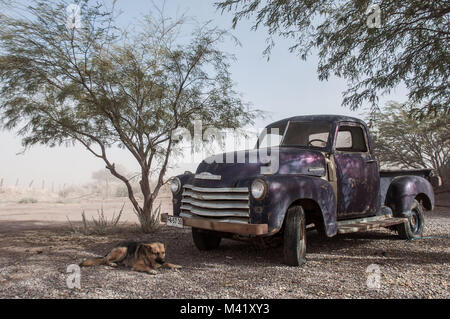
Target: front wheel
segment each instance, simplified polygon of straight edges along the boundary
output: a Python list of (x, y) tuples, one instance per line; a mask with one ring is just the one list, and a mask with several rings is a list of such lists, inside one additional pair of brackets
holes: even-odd
[(397, 226), (397, 230), (400, 238), (403, 239), (411, 239), (423, 237), (422, 236), (424, 228), (424, 216), (422, 207), (418, 201), (415, 199), (411, 208), (409, 217), (408, 218), (408, 222), (406, 222)]
[(299, 266), (303, 265), (306, 261), (305, 254), (306, 256), (306, 233), (305, 216), (303, 208), (300, 206), (294, 206), (289, 208), (286, 214), (285, 220), (284, 239), (284, 260), (285, 264), (292, 266)]
[(195, 228), (192, 228), (192, 237), (195, 245), (198, 249), (202, 251), (211, 250), (216, 248), (220, 245), (221, 239), (221, 237), (216, 234), (216, 233), (212, 231)]

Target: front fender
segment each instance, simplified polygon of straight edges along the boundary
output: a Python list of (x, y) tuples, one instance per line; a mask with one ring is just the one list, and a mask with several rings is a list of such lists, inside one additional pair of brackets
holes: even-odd
[(404, 212), (408, 212), (410, 209), (416, 197), (420, 196), (429, 202), (427, 203), (428, 209), (433, 210), (435, 201), (433, 189), (430, 183), (425, 178), (418, 176), (402, 176), (394, 179), (389, 186), (386, 197), (386, 205), (393, 207), (394, 215), (399, 216)]
[(302, 199), (310, 199), (317, 203), (321, 210), (326, 232), (329, 237), (333, 236), (337, 233), (336, 214), (336, 199), (332, 187), (327, 181), (317, 177), (301, 175), (300, 176), (284, 175), (273, 175), (264, 177), (268, 185), (268, 193), (264, 200), (258, 201), (251, 197), (252, 217), (252, 223), (268, 223), (269, 227), (269, 232), (275, 232), (281, 228), (288, 208), (296, 201)]

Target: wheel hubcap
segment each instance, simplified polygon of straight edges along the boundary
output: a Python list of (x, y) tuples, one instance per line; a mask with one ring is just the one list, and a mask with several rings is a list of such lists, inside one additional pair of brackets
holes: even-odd
[(411, 230), (413, 233), (417, 233), (420, 227), (420, 221), (417, 213), (414, 209), (411, 213), (410, 220), (410, 226)]

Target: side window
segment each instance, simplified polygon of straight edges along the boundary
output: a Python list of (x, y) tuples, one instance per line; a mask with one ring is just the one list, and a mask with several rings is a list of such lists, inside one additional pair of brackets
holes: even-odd
[(365, 139), (364, 132), (362, 128), (358, 126), (346, 126), (344, 125), (339, 127), (339, 129), (336, 140), (336, 151), (355, 152), (367, 152), (367, 147)]
[(336, 143), (336, 148), (337, 150), (350, 149), (352, 148), (352, 137), (350, 131), (345, 131), (340, 129), (338, 132)]

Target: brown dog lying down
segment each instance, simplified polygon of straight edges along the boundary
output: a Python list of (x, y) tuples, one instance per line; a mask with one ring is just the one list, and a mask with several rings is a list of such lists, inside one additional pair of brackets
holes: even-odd
[(178, 269), (182, 267), (165, 262), (165, 248), (164, 244), (157, 242), (153, 243), (131, 242), (123, 242), (118, 245), (109, 252), (105, 257), (88, 259), (79, 264), (82, 267), (87, 267), (99, 265), (107, 265), (112, 267), (116, 267), (119, 265), (123, 265), (130, 268), (135, 271), (144, 272), (151, 274), (156, 274), (155, 269), (162, 267), (173, 269)]

